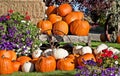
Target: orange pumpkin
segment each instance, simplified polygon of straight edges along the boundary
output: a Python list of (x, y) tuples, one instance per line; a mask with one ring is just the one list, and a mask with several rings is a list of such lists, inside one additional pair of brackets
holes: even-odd
[(52, 27), (52, 23), (48, 20), (42, 20), (38, 22), (37, 27), (41, 29), (41, 32), (49, 35), (51, 34)]
[(78, 63), (80, 66), (84, 66), (83, 59), (84, 59), (85, 61), (90, 60), (94, 59), (92, 60), (96, 62), (95, 56), (94, 55), (90, 53), (87, 53), (81, 56), (77, 59)]
[(15, 52), (12, 50), (0, 50), (0, 57), (4, 55), (4, 57), (9, 58), (11, 60), (16, 60), (17, 56)]
[(88, 22), (89, 21), (80, 20), (77, 20), (73, 21), (70, 25), (70, 30), (71, 34), (77, 35), (80, 36), (88, 36), (90, 28), (90, 26)]
[(118, 34), (117, 39), (117, 43), (120, 43), (120, 36)]
[(32, 59), (30, 57), (26, 56), (21, 56), (17, 58), (17, 61), (20, 62), (21, 66), (22, 65), (26, 62), (30, 61)]
[(55, 6), (49, 6), (46, 11), (47, 16), (49, 16), (51, 14), (56, 14), (57, 12), (57, 7)]
[(76, 54), (71, 54), (66, 57), (72, 59), (73, 59), (75, 66), (75, 67), (79, 65), (78, 64), (77, 60), (80, 55)]
[(57, 61), (57, 68), (58, 70), (62, 70), (67, 71), (74, 70), (75, 66), (73, 59), (67, 58), (63, 58), (65, 59), (61, 59)]
[(9, 58), (5, 58), (3, 54), (2, 58), (0, 55), (0, 74), (12, 74), (14, 72), (12, 63), (10, 59)]
[(69, 13), (72, 12), (72, 8), (70, 4), (66, 3), (63, 3), (65, 4), (61, 4), (58, 8), (57, 11), (60, 16), (65, 16)]
[(46, 56), (48, 57), (41, 56), (35, 64), (35, 67), (36, 71), (41, 72), (50, 72), (55, 70), (56, 68), (56, 61), (54, 57), (52, 56)]
[(68, 13), (66, 17), (65, 15), (64, 21), (68, 24), (69, 24), (73, 21), (78, 19), (82, 20), (84, 18), (84, 14), (82, 12), (74, 11), (72, 12), (70, 12), (69, 15)]
[(62, 17), (56, 14), (51, 14), (50, 16), (49, 14), (48, 20), (53, 24), (58, 21), (61, 21), (62, 19)]
[(38, 60), (38, 58), (35, 58), (29, 61), (32, 62), (34, 65)]
[(13, 63), (13, 67), (14, 71), (15, 72), (19, 71), (20, 67), (20, 62), (16, 61), (11, 62)]
[(55, 23), (54, 22), (53, 29), (53, 34), (58, 35), (67, 35), (68, 33), (68, 24), (64, 21), (59, 21)]

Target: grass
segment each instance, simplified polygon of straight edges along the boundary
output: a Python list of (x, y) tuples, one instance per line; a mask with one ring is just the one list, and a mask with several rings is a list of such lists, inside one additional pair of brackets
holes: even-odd
[(70, 71), (65, 71), (55, 70), (57, 71), (44, 73), (38, 72), (32, 72), (28, 73), (22, 72), (16, 72), (10, 75), (0, 75), (1, 76), (74, 76), (76, 72), (74, 71), (76, 70)]
[[(57, 71), (44, 73), (38, 72), (32, 72), (28, 73), (22, 72), (16, 72), (10, 75), (0, 75), (1, 76), (74, 76), (76, 72), (75, 70), (71, 71), (65, 71), (55, 70)], [(107, 44), (110, 48), (110, 46), (116, 48), (120, 50), (120, 44), (116, 43), (112, 43), (106, 42), (103, 44)], [(103, 43), (104, 42), (92, 41), (91, 43), (91, 47), (95, 48), (99, 45)], [(86, 45), (83, 43), (75, 43), (75, 46), (77, 44), (82, 45)], [(65, 43), (60, 43), (63, 44)]]

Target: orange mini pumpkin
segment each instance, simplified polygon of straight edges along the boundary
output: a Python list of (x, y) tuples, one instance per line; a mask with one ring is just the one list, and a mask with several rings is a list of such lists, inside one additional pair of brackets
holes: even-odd
[(59, 21), (55, 23), (54, 22), (53, 29), (53, 34), (58, 35), (67, 35), (68, 33), (68, 24), (64, 21)]
[(21, 56), (17, 58), (17, 61), (20, 62), (21, 66), (22, 65), (26, 62), (30, 61), (32, 59), (30, 57), (26, 56)]
[(48, 20), (42, 20), (38, 22), (37, 27), (41, 29), (41, 32), (49, 35), (51, 34), (52, 27), (52, 23)]
[(73, 21), (70, 25), (70, 30), (71, 34), (77, 35), (80, 36), (88, 36), (90, 28), (90, 26), (88, 22), (89, 21), (80, 20), (77, 20)]
[(74, 70), (75, 66), (73, 59), (67, 58), (63, 58), (65, 59), (61, 59), (57, 61), (57, 69), (60, 70), (67, 71)]
[(117, 38), (117, 43), (120, 43), (120, 35), (118, 35)]
[(65, 16), (72, 11), (72, 8), (70, 4), (66, 3), (63, 4), (62, 4), (58, 7), (57, 11), (60, 16)]
[(61, 21), (62, 19), (62, 17), (56, 14), (51, 14), (50, 16), (49, 14), (48, 20), (53, 24), (57, 22), (57, 21)]
[(78, 63), (80, 66), (84, 66), (85, 64), (83, 63), (83, 59), (84, 61), (91, 60), (92, 60), (96, 62), (96, 59), (94, 55), (90, 53), (87, 53), (81, 56), (77, 59)]
[(15, 73), (16, 72), (20, 70), (20, 62), (16, 61), (11, 62), (13, 63), (13, 67)]

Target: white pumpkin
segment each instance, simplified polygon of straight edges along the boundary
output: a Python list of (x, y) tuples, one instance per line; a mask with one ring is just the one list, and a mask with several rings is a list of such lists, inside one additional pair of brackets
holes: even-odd
[(25, 62), (22, 66), (22, 71), (25, 72), (33, 72), (34, 70), (34, 64), (30, 62)]
[(119, 54), (120, 52), (118, 49), (111, 47), (109, 47), (108, 50), (113, 52), (114, 55)]
[(61, 59), (67, 57), (69, 55), (68, 51), (62, 48), (57, 48), (53, 49), (53, 55), (55, 58), (56, 59)]
[(33, 51), (32, 56), (32, 58), (39, 58), (41, 55), (43, 51), (42, 50), (38, 48), (37, 50)]
[(52, 49), (46, 49), (45, 51), (44, 49), (43, 55), (45, 55), (49, 56), (53, 55)]
[(109, 47), (105, 44), (102, 44), (98, 45), (95, 51), (95, 55), (96, 54), (102, 53), (102, 50), (107, 49)]
[(83, 55), (87, 53), (92, 53), (92, 51), (91, 47), (87, 46), (83, 47), (81, 49), (81, 55)]
[(73, 54), (79, 54), (81, 52), (81, 48), (84, 47), (80, 45), (78, 46), (74, 46), (73, 50)]

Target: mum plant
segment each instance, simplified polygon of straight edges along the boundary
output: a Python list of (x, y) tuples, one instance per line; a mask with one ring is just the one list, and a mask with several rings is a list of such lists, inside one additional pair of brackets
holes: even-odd
[(0, 50), (15, 50), (18, 54), (22, 55), (22, 54), (26, 55), (24, 54), (29, 54), (34, 50), (39, 47), (39, 46), (41, 42), (41, 40), (40, 42), (38, 35), (39, 37), (40, 30), (35, 26), (37, 25), (33, 24), (30, 20), (30, 17), (27, 12), (25, 13), (27, 14), (23, 15), (18, 12), (13, 12), (13, 10), (9, 10), (7, 14), (0, 16)]

